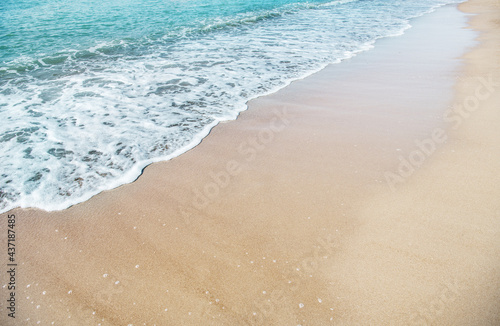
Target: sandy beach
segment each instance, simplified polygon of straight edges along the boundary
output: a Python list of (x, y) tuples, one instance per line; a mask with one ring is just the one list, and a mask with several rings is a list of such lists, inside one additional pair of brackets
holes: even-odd
[[(374, 48), (292, 84), (273, 94), (252, 100), (237, 120), (219, 124), (196, 148), (172, 160), (149, 165), (137, 181), (103, 193), (63, 211), (47, 212), (36, 209), (16, 209), (2, 215), (1, 246), (7, 247), (7, 215), (15, 215), (17, 260), (16, 319), (8, 318), (8, 272), (2, 278), (0, 325), (429, 325), (500, 325), (500, 32), (500, 2), (491, 0), (471, 0), (458, 6), (445, 6), (432, 13), (415, 19), (404, 35), (378, 40)], [(7, 261), (6, 250), (1, 251), (2, 262)]]

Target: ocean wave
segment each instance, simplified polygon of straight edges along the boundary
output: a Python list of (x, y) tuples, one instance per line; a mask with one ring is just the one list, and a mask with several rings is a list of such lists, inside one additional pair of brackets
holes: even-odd
[(303, 3), (223, 18), (206, 20), (193, 30), (176, 31), (176, 37), (158, 31), (155, 37), (128, 38), (95, 44), (91, 47), (63, 51), (34, 58), (27, 56), (19, 58), (0, 69), (0, 119), (5, 122), (0, 128), (0, 137), (2, 165), (0, 169), (0, 212), (19, 206), (24, 207), (33, 206), (48, 210), (62, 209), (87, 199), (100, 192), (135, 180), (147, 164), (177, 156), (199, 143), (218, 122), (234, 119), (245, 108), (248, 100), (274, 91), (331, 63), (340, 61), (372, 47), (377, 39), (400, 34), (409, 27), (409, 19), (434, 7), (435, 2), (425, 4), (415, 2), (414, 8), (398, 7), (386, 2), (357, 0), (322, 3)]

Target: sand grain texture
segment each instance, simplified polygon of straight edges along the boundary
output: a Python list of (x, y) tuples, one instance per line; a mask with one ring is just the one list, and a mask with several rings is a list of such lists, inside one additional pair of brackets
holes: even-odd
[[(19, 262), (18, 316), (13, 324), (2, 307), (0, 322), (5, 325), (74, 325), (500, 325), (500, 88), (500, 6), (495, 1), (471, 0), (459, 8), (471, 14), (470, 27), (479, 32), (478, 45), (461, 58), (448, 59), (465, 45), (469, 36), (448, 37), (457, 24), (427, 17), (402, 37), (382, 40), (375, 49), (295, 83), (277, 93), (251, 101), (249, 109), (235, 121), (218, 125), (198, 147), (168, 162), (150, 165), (136, 182), (99, 195), (86, 202), (62, 211), (49, 213), (32, 209), (16, 209)], [(401, 156), (407, 160), (418, 147), (414, 142), (432, 139), (435, 130), (443, 130), (446, 143), (435, 143), (435, 149), (409, 174), (390, 187), (386, 179), (388, 172), (397, 174)], [(448, 122), (443, 117), (447, 108), (468, 104), (473, 111), (448, 112)], [(482, 83), (480, 77), (493, 81), (493, 86)], [(427, 35), (429, 40), (410, 46)], [(455, 8), (442, 8), (446, 14)]]

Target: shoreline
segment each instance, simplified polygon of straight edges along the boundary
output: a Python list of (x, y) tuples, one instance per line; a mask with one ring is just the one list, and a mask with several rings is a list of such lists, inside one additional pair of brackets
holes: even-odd
[(241, 113), (249, 109), (249, 103), (259, 98), (275, 94), (291, 84), (312, 76), (332, 65), (340, 64), (345, 61), (348, 61), (360, 54), (364, 53), (373, 49), (378, 42), (401, 36), (413, 27), (412, 22), (421, 17), (430, 14), (443, 7), (450, 6), (455, 6), (458, 4), (446, 4), (439, 5), (420, 15), (409, 19), (408, 26), (396, 34), (377, 38), (369, 43), (363, 45), (362, 48), (350, 54), (350, 57), (337, 59), (333, 62), (325, 63), (318, 68), (307, 72), (298, 77), (288, 80), (282, 85), (262, 94), (249, 98), (242, 106), (243, 108), (234, 111), (235, 117), (224, 120), (216, 120), (208, 125), (185, 146), (176, 150), (172, 153), (166, 156), (158, 157), (137, 163), (119, 178), (110, 182), (113, 186), (102, 186), (95, 190), (86, 194), (78, 199), (68, 201), (64, 203), (59, 203), (53, 206), (45, 204), (37, 206), (30, 204), (24, 204), (23, 201), (17, 206), (0, 211), (1, 214), (7, 214), (12, 211), (18, 209), (39, 209), (48, 212), (62, 211), (87, 201), (103, 192), (111, 191), (125, 185), (133, 183), (142, 176), (144, 169), (153, 164), (170, 161), (197, 147), (211, 132), (213, 128), (217, 127), (219, 124), (233, 121), (237, 119)]
[[(465, 47), (471, 39), (471, 31), (455, 31), (465, 18), (448, 6), (416, 19), (421, 22), (398, 38), (385, 39), (379, 46), (338, 65), (332, 65), (273, 94), (252, 100), (236, 120), (220, 124), (195, 148), (174, 159), (148, 166), (135, 182), (103, 193), (63, 211), (45, 212), (34, 209), (18, 209), (8, 212), (16, 214), (20, 265), (19, 318), (29, 324), (72, 324), (223, 325), (298, 325), (413, 324), (494, 325), (499, 323), (500, 220), (498, 157), (499, 93), (495, 92), (497, 76), (489, 83), (488, 70), (498, 71), (500, 63), (495, 61), (500, 28), (485, 0), (470, 0), (459, 8), (476, 14), (468, 22), (479, 33), (479, 43), (459, 60), (456, 51)], [(392, 190), (384, 175), (399, 172), (400, 157), (409, 159), (416, 148), (431, 153)], [(442, 134), (434, 137), (435, 128), (446, 128), (446, 142)], [(0, 320), (9, 322), (2, 307)], [(460, 125), (447, 125), (446, 116)], [(453, 86), (457, 70), (459, 83)]]

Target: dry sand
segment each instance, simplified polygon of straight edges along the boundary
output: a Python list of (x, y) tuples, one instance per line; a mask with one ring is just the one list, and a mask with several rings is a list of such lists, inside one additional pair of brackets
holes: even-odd
[[(497, 1), (473, 0), (460, 6), (462, 11), (479, 14), (471, 17), (469, 25), (480, 33), (476, 47), (457, 59), (474, 32), (459, 30), (464, 17), (449, 6), (415, 21), (415, 27), (401, 37), (381, 40), (376, 48), (347, 62), (329, 67), (270, 96), (256, 99), (237, 120), (220, 125), (196, 148), (172, 161), (150, 165), (136, 182), (102, 194), (67, 210), (49, 213), (32, 209), (14, 209), (17, 221), (17, 311), (15, 321), (7, 317), (5, 301), (7, 290), (2, 288), (1, 325), (89, 325), (489, 325), (500, 325), (500, 84), (500, 5)], [(4, 249), (7, 235), (3, 230), (0, 236)], [(2, 263), (7, 260), (2, 249)]]

